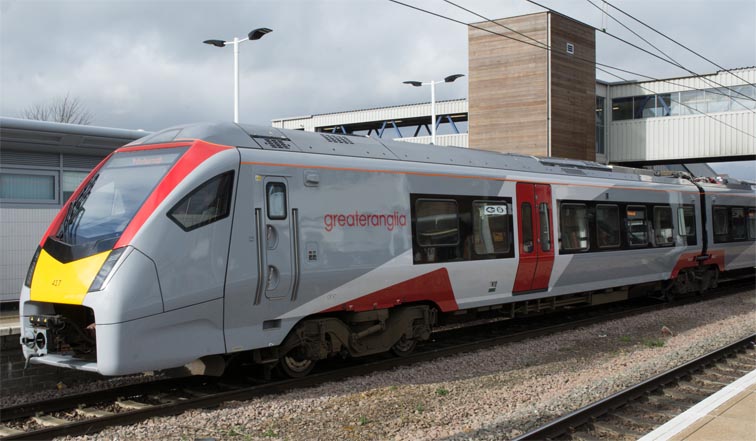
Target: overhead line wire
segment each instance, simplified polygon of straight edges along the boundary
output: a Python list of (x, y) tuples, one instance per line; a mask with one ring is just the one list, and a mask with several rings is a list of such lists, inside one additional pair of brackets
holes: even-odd
[(720, 69), (731, 74), (732, 75), (747, 84), (754, 84), (737, 75), (729, 69), (727, 69), (690, 48), (686, 46), (644, 22), (605, 0), (602, 0), (604, 3), (635, 21), (646, 27), (665, 38), (669, 40), (715, 66)]
[[(692, 73), (702, 80), (707, 82), (722, 86), (722, 84), (704, 77), (704, 76), (695, 72), (691, 71), (686, 68), (676, 60), (653, 44), (613, 16), (605, 11), (599, 6), (591, 0), (585, 0), (604, 14), (609, 17), (631, 33), (662, 54), (679, 67)], [(729, 98), (745, 109), (755, 114), (756, 112), (741, 102), (730, 95)], [(737, 93), (750, 99), (756, 101), (756, 100), (745, 95), (728, 87), (727, 88), (729, 91)], [(728, 96), (723, 94), (721, 95)]]
[[(431, 15), (459, 24), (474, 28), (488, 33), (536, 47), (549, 51), (553, 49), (548, 45), (541, 42), (534, 38), (506, 26), (482, 15), (461, 6), (448, 0), (446, 2), (487, 21), (523, 36), (535, 42), (535, 44), (515, 38), (511, 36), (478, 26), (474, 24), (468, 23), (412, 5), (396, 0), (388, 0), (391, 2)], [(644, 78), (648, 80), (667, 83), (672, 85), (690, 90), (702, 91), (702, 89), (675, 82), (668, 79), (661, 79), (650, 76), (644, 74), (597, 62), (593, 59), (589, 59), (575, 55), (570, 56), (577, 60), (588, 63), (594, 66), (600, 66)], [(710, 91), (709, 93), (730, 97), (729, 96), (717, 91)]]
[[(477, 25), (468, 23), (431, 11), (396, 0), (387, 0), (393, 3), (449, 21), (479, 30), (544, 50), (551, 51), (551, 47), (543, 44), (538, 45), (487, 29)], [(601, 63), (574, 55), (574, 59), (590, 63), (603, 72), (607, 73), (624, 81), (630, 82), (630, 80), (621, 77), (598, 67), (599, 66), (638, 76), (647, 78), (654, 81), (663, 82), (694, 90), (701, 90), (696, 88), (679, 84), (663, 79), (659, 79), (642, 74), (630, 71)], [(754, 135), (737, 128), (708, 114), (678, 101), (674, 101), (683, 106), (708, 117), (719, 123), (731, 128), (739, 132), (756, 139)], [(643, 86), (637, 85), (653, 94), (658, 93)], [(490, 22), (492, 20), (482, 17)]]
[[(618, 36), (601, 29), (589, 25), (594, 31), (598, 31), (608, 36), (613, 38), (634, 48), (673, 66), (680, 68), (700, 79), (703, 79), (703, 76), (687, 68), (676, 62), (671, 61), (660, 56), (646, 49), (641, 47)], [(727, 89), (742, 96), (746, 99), (753, 101), (756, 101), (756, 99), (744, 94), (720, 83), (712, 79), (708, 79), (708, 81), (719, 86)], [(533, 0), (524, 0), (549, 11), (565, 16), (567, 16), (556, 10), (541, 4)]]

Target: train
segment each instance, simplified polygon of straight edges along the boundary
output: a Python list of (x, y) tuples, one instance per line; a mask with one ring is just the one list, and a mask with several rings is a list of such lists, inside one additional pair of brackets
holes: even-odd
[(509, 317), (623, 300), (638, 295), (672, 296), (709, 290), (723, 277), (753, 273), (756, 256), (756, 184), (737, 181), (717, 182), (580, 161), (389, 141), (374, 138), (227, 123), (204, 123), (173, 127), (147, 136), (114, 151), (89, 174), (62, 208), (39, 243), (20, 293), (21, 346), (27, 362), (93, 372), (108, 376), (182, 368), (194, 374), (217, 375), (237, 358), (296, 377), (308, 374), (317, 361), (333, 357), (357, 357), (386, 352), (407, 356), (440, 325), (474, 317)]

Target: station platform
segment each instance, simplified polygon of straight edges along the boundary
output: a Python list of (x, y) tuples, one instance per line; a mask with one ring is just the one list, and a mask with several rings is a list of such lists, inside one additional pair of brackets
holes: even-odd
[(20, 334), (20, 323), (18, 313), (18, 309), (11, 309), (9, 310), (0, 310), (0, 337)]
[(699, 403), (640, 439), (640, 441), (658, 441), (662, 440), (679, 441), (708, 441), (712, 440), (731, 441), (756, 441), (756, 370), (754, 370)]

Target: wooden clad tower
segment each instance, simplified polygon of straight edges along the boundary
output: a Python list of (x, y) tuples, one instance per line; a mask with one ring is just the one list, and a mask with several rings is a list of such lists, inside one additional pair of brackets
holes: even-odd
[[(595, 36), (593, 28), (564, 16), (547, 12), (496, 20), (501, 24), (528, 36), (527, 38), (491, 22), (475, 23), (479, 27), (488, 29), (496, 34), (469, 27), (469, 144), (471, 148), (535, 155), (595, 160)], [(551, 47), (551, 51), (544, 50), (536, 41)], [(527, 41), (529, 45), (512, 39)]]

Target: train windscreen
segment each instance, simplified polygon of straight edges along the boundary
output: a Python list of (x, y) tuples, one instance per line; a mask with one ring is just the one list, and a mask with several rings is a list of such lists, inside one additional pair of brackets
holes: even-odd
[(168, 148), (151, 150), (124, 152), (116, 152), (90, 180), (82, 184), (83, 188), (76, 198), (70, 202), (63, 221), (54, 239), (58, 246), (69, 248), (68, 254), (74, 254), (79, 258), (106, 250), (113, 246), (144, 202), (172, 166), (186, 150), (186, 148)]

